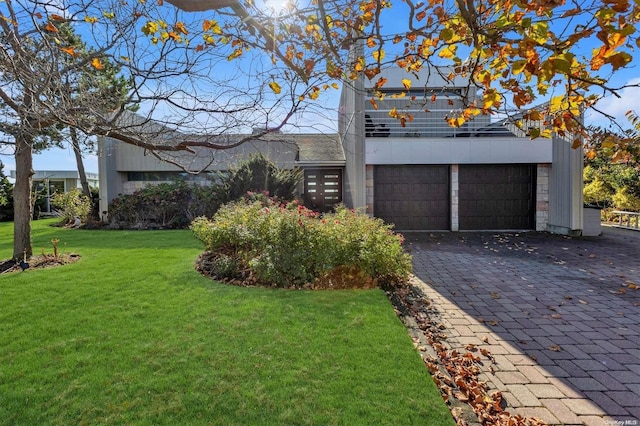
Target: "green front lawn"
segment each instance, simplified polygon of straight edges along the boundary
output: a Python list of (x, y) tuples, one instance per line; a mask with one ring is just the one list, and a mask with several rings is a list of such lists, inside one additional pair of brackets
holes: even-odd
[[(52, 220), (33, 222), (34, 253), (52, 253), (50, 240), (57, 237), (63, 253), (78, 252), (81, 261), (58, 268), (0, 275), (0, 424), (213, 424), (217, 425), (302, 424), (391, 424), (454, 425), (453, 420), (405, 330), (382, 291), (299, 291), (233, 287), (217, 283), (200, 276), (192, 266), (202, 247), (189, 231), (88, 231), (51, 228)], [(12, 223), (0, 223), (0, 260), (12, 257)]]

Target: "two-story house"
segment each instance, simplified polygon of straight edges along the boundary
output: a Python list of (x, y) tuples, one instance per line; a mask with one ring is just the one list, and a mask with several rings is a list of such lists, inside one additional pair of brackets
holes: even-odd
[[(272, 134), (268, 140), (254, 141), (228, 151), (196, 150), (195, 154), (180, 153), (174, 160), (195, 169), (222, 170), (249, 153), (259, 151), (283, 167), (303, 167), (306, 179), (298, 192), (309, 207), (325, 211), (341, 201), (352, 208), (360, 208), (395, 225), (397, 230), (547, 230), (560, 233), (579, 234), (582, 228), (582, 152), (571, 148), (571, 143), (558, 137), (531, 139), (508, 121), (481, 115), (455, 129), (444, 120), (462, 106), (464, 98), (472, 101), (476, 95), (465, 78), (446, 79), (446, 70), (426, 70), (416, 77), (399, 69), (387, 69), (383, 74), (387, 96), (373, 103), (374, 83), (362, 78), (343, 87), (338, 116), (338, 135)], [(119, 194), (130, 193), (150, 183), (182, 178), (205, 180), (201, 177), (186, 174), (174, 164), (163, 162), (138, 147), (124, 144), (109, 138), (99, 138), (101, 212), (107, 211), (109, 202)], [(412, 113), (413, 119), (404, 124), (389, 114), (393, 109)], [(406, 90), (402, 79), (412, 79), (411, 90)], [(182, 138), (178, 132), (169, 138)]]

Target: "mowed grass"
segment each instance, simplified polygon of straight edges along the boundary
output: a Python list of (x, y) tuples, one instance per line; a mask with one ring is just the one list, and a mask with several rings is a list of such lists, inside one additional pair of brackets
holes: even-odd
[[(341, 425), (454, 425), (451, 416), (405, 330), (382, 291), (297, 291), (233, 287), (208, 280), (194, 271), (194, 260), (203, 247), (188, 231), (91, 231), (54, 228), (51, 220), (33, 222), (34, 253), (52, 253), (50, 239), (59, 238), (61, 252), (81, 254), (80, 262), (56, 268), (0, 275), (0, 423), (20, 425), (67, 424), (137, 424), (292, 425), (296, 424)], [(12, 257), (12, 223), (0, 223), (0, 260)]]

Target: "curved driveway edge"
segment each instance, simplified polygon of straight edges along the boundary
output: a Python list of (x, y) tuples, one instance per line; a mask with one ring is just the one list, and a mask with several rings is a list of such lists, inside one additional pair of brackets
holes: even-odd
[(640, 426), (640, 232), (604, 228), (602, 237), (573, 238), (541, 233), (405, 233), (408, 249), (414, 257), (414, 273), (421, 280), (418, 284), (440, 313), (440, 321), (446, 324), (450, 349), (461, 349), (470, 344), (489, 351), (496, 361), (482, 373), (490, 388), (501, 391), (511, 413), (540, 419), (550, 424), (581, 425), (613, 425)]

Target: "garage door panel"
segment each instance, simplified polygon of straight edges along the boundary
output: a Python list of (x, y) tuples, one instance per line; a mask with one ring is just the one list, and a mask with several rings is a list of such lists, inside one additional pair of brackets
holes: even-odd
[(394, 223), (397, 230), (440, 230), (449, 229), (449, 167), (441, 165), (434, 166), (416, 165), (392, 165), (387, 166), (376, 166), (374, 170), (374, 215), (381, 218), (388, 223)]
[(534, 225), (535, 187), (535, 168), (531, 165), (461, 165), (459, 169), (459, 222), (461, 230), (502, 229), (532, 229)]

